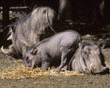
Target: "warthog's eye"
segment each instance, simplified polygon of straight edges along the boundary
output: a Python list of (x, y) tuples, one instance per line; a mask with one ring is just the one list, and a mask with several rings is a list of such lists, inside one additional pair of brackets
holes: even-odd
[(43, 13), (46, 13), (46, 10), (44, 10)]
[(87, 52), (84, 52), (84, 54), (87, 54)]
[(38, 50), (34, 50), (30, 53), (33, 55), (37, 55), (36, 54)]
[(91, 48), (88, 48), (89, 51), (91, 51)]
[(90, 54), (90, 51), (86, 52), (83, 52), (87, 55)]

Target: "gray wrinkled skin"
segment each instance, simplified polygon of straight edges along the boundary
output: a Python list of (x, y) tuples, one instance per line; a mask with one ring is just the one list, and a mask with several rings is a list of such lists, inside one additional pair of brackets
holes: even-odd
[[(50, 36), (52, 36), (48, 34), (50, 33), (50, 34), (52, 33), (48, 30), (49, 33), (45, 33), (49, 27), (50, 24), (53, 28), (54, 25), (53, 25), (56, 21), (57, 17), (56, 19), (56, 14), (54, 10), (48, 7), (38, 7), (35, 9), (30, 13), (24, 17), (20, 20), (14, 23), (12, 29), (11, 27), (10, 32), (11, 34), (7, 40), (10, 40), (8, 39), (12, 40), (12, 44), (11, 47), (7, 48), (9, 49), (4, 49), (3, 47), (1, 48), (2, 52), (9, 55), (14, 54), (13, 52), (16, 52), (16, 54), (20, 53), (23, 54), (25, 52), (26, 48), (26, 46), (30, 46), (34, 44), (36, 44), (40, 41), (41, 41), (40, 39), (41, 35), (46, 34), (48, 38)], [(48, 13), (48, 17), (47, 15)]]
[(71, 70), (75, 71), (74, 70), (79, 72), (83, 72), (92, 74), (96, 74), (101, 73), (107, 70), (107, 66), (106, 68), (104, 57), (101, 49), (101, 45), (103, 45), (101, 43), (97, 45), (92, 43), (93, 42), (82, 42), (84, 43), (80, 43), (79, 47), (75, 53), (71, 60), (72, 60), (71, 65), (70, 63), (71, 67)]
[(78, 47), (79, 42), (81, 41), (80, 39), (80, 35), (76, 32), (72, 30), (67, 30), (69, 31), (66, 31), (58, 33), (47, 39), (46, 39), (39, 44), (38, 45), (34, 45), (30, 47), (28, 47), (26, 52), (25, 53), (23, 57), (24, 57), (24, 59), (25, 65), (30, 67), (39, 66), (41, 63), (41, 67), (43, 68), (41, 68), (43, 71), (49, 69), (47, 68), (51, 66), (50, 65), (52, 62), (61, 60), (60, 66), (58, 68), (56, 72), (58, 72), (66, 65), (67, 61), (67, 59), (72, 59), (70, 58), (69, 58), (69, 54), (72, 53), (73, 55), (74, 50), (75, 52)]

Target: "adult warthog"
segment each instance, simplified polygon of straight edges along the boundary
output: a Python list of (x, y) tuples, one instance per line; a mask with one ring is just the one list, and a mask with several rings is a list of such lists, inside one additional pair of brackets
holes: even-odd
[[(11, 24), (11, 28), (10, 32), (11, 34), (7, 40), (10, 40), (8, 39), (12, 40), (12, 45), (10, 45), (8, 49), (4, 49), (3, 45), (1, 48), (1, 49), (3, 53), (10, 55), (24, 54), (22, 53), (25, 52), (26, 46), (30, 46), (31, 45), (36, 44), (43, 39), (50, 36), (54, 34), (55, 31), (51, 28), (53, 27), (53, 29), (55, 25), (54, 24), (56, 23), (57, 19), (56, 14), (54, 10), (48, 7), (38, 7), (36, 8), (30, 13), (24, 17), (20, 20), (16, 22), (12, 25)], [(53, 30), (48, 30), (51, 29)]]
[(101, 43), (97, 44), (97, 45), (92, 42), (88, 41), (90, 42), (85, 42), (79, 43), (79, 47), (72, 58), (69, 64), (69, 65), (68, 69), (71, 70), (75, 71), (74, 70), (79, 72), (83, 72), (91, 74), (100, 74), (98, 73), (103, 74), (109, 72), (109, 70), (106, 66), (105, 64), (105, 60), (104, 56), (102, 52), (102, 48), (101, 48), (103, 44), (104, 43)]
[(34, 67), (39, 66), (43, 67), (41, 68), (43, 71), (48, 69), (48, 67), (57, 61), (60, 61), (61, 59), (60, 65), (57, 70), (58, 73), (62, 68), (63, 67), (66, 65), (71, 58), (71, 53), (72, 55), (74, 51), (75, 52), (78, 47), (78, 43), (80, 42), (80, 37), (79, 33), (76, 32), (72, 30), (67, 30), (69, 31), (60, 32), (56, 34), (51, 37), (46, 39), (40, 43), (40, 44), (29, 47), (28, 48), (26, 52), (25, 51), (23, 58), (24, 56), (24, 59), (25, 65), (31, 67), (31, 66)]

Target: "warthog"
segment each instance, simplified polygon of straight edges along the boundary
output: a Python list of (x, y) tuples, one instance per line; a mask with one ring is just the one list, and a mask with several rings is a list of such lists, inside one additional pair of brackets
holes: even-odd
[(20, 20), (19, 20), (13, 24), (13, 27), (11, 24), (11, 30), (10, 32), (11, 34), (7, 40), (10, 40), (8, 39), (12, 40), (12, 45), (10, 45), (8, 49), (3, 49), (5, 48), (1, 47), (2, 52), (9, 55), (23, 54), (24, 51), (25, 53), (25, 47), (28, 46), (35, 44), (36, 44), (43, 39), (50, 36), (54, 34), (54, 32), (53, 32), (54, 30), (49, 30), (49, 28), (52, 29), (53, 26), (54, 28), (54, 25), (57, 20), (56, 14), (54, 10), (48, 7), (38, 7), (36, 8), (30, 13), (24, 17)]
[(68, 69), (71, 70), (75, 71), (88, 73), (92, 74), (96, 74), (101, 73), (99, 74), (109, 71), (105, 64), (105, 61), (104, 56), (102, 52), (102, 48), (101, 48), (103, 44), (104, 43), (99, 42), (101, 43), (97, 44), (97, 45), (92, 42), (88, 41), (90, 42), (85, 42), (79, 43), (79, 47), (73, 56), (69, 64), (69, 65)]
[(33, 66), (31, 67), (40, 66), (40, 64), (42, 68), (41, 68), (43, 71), (48, 69), (49, 66), (50, 68), (51, 63), (54, 63), (56, 61), (61, 60), (61, 63), (57, 70), (58, 73), (62, 68), (63, 67), (65, 66), (67, 62), (70, 58), (71, 53), (72, 53), (78, 48), (78, 44), (80, 41), (80, 37), (79, 33), (76, 32), (72, 30), (67, 30), (69, 31), (60, 32), (56, 34), (51, 37), (46, 39), (40, 43), (40, 44), (29, 47), (28, 48), (26, 52), (25, 52), (23, 57), (24, 59), (25, 65), (30, 67)]

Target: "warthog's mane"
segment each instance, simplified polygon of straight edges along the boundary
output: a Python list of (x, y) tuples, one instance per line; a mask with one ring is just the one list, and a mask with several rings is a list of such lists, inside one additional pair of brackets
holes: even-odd
[[(20, 25), (24, 23), (25, 23), (28, 18), (32, 17), (32, 14), (35, 9), (37, 12), (36, 14), (38, 15), (35, 17), (38, 17), (34, 19), (38, 19), (43, 13), (40, 12), (41, 9), (41, 11), (45, 9), (46, 9), (47, 13), (47, 17), (43, 16), (45, 17), (42, 17), (41, 20), (36, 20), (38, 21), (36, 23), (37, 29), (35, 28), (34, 30), (38, 30), (42, 29), (43, 25), (47, 27), (45, 27), (43, 28), (47, 28), (49, 25), (53, 18), (49, 18), (48, 15), (48, 11), (52, 11), (52, 12), (55, 16), (56, 12), (54, 10), (49, 7), (37, 7), (33, 9), (31, 13), (30, 11), (30, 13), (26, 15), (22, 18), (14, 23), (13, 25), (15, 28), (16, 30), (17, 25), (19, 25), (20, 23)], [(48, 20), (48, 23), (45, 24), (45, 23), (47, 19)], [(46, 19), (46, 20), (43, 20), (42, 19)], [(27, 26), (29, 26), (28, 24)], [(44, 12), (45, 12), (45, 11), (44, 10)], [(38, 14), (39, 13), (41, 14)], [(39, 23), (40, 23), (40, 24), (39, 25)], [(41, 26), (41, 24), (42, 24), (42, 25)], [(48, 26), (47, 26), (47, 25), (48, 25)]]
[(30, 12), (30, 13), (26, 15), (22, 18), (19, 20), (15, 22), (15, 26), (16, 25), (20, 23), (24, 23), (27, 19), (28, 18), (31, 16), (32, 12)]
[(33, 51), (37, 49), (37, 47), (38, 47), (42, 44), (49, 41), (53, 36), (48, 38), (47, 38), (43, 40), (37, 44), (34, 44), (30, 47), (34, 50)]
[(36, 9), (40, 10), (39, 9), (42, 7), (35, 7), (31, 12), (27, 14), (22, 18), (14, 23), (16, 25), (20, 23), (24, 23), (29, 17), (31, 17), (32, 12)]

